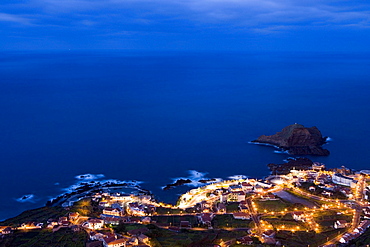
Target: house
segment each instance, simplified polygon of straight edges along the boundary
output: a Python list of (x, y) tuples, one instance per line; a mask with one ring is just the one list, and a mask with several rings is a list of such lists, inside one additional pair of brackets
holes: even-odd
[(230, 202), (238, 202), (245, 201), (245, 192), (241, 191), (235, 191), (228, 194), (228, 196), (227, 201)]
[(0, 226), (0, 233), (3, 235), (11, 234), (13, 231), (11, 227), (7, 226)]
[(142, 223), (145, 224), (150, 224), (151, 222), (151, 218), (147, 216), (145, 218), (144, 216), (141, 220)]
[(62, 222), (68, 221), (68, 217), (59, 217), (58, 222), (59, 225), (62, 225)]
[(209, 212), (211, 207), (212, 207), (212, 204), (210, 202), (206, 201), (201, 201), (201, 202), (196, 204), (196, 208), (199, 210), (200, 210), (204, 212)]
[(191, 227), (191, 225), (189, 221), (181, 221), (180, 224), (180, 229), (190, 229)]
[(43, 223), (30, 222), (26, 222), (21, 224), (21, 228), (26, 229), (38, 229), (42, 228), (43, 224)]
[(103, 213), (104, 215), (115, 216), (121, 216), (122, 214), (122, 212), (120, 208), (115, 208), (107, 207), (109, 208), (105, 208), (103, 209)]
[(342, 193), (346, 196), (350, 198), (353, 197), (353, 194), (351, 189), (347, 187), (341, 187), (339, 191)]
[(230, 193), (228, 192), (223, 192), (220, 196), (220, 203), (224, 203), (228, 201), (228, 198)]
[(296, 212), (291, 213), (294, 220), (299, 221), (303, 221), (304, 223), (305, 219), (305, 215), (304, 212), (300, 211), (296, 211)]
[(105, 224), (118, 225), (119, 225), (120, 221), (121, 221), (121, 217), (113, 216), (111, 216), (101, 215), (101, 218), (104, 219)]
[(118, 193), (111, 196), (111, 198), (112, 201), (120, 201), (124, 202), (131, 201), (133, 200), (133, 196), (129, 194), (120, 194)]
[(370, 208), (368, 207), (364, 208), (363, 207), (364, 217), (366, 219), (370, 219)]
[(361, 234), (366, 230), (361, 227), (358, 227), (352, 231), (355, 233), (359, 233)]
[(82, 225), (90, 229), (98, 229), (103, 228), (104, 224), (104, 220), (102, 219), (91, 219), (89, 220)]
[(334, 228), (337, 229), (342, 228), (346, 228), (348, 226), (348, 222), (345, 220), (338, 220), (334, 222)]
[(200, 223), (209, 226), (207, 227), (211, 227), (211, 222), (214, 217), (214, 214), (212, 213), (202, 213), (198, 215), (197, 216), (197, 217)]
[(242, 185), (231, 185), (230, 187), (229, 185), (229, 190), (233, 192), (237, 191), (241, 191), (242, 189)]
[(89, 235), (90, 240), (96, 240), (103, 241), (104, 235), (105, 234), (93, 231), (91, 231), (90, 230)]
[(136, 201), (135, 203), (129, 203), (127, 209), (127, 213), (131, 215), (140, 216), (145, 216), (146, 214), (146, 213), (145, 209), (143, 205), (139, 205)]
[(58, 226), (59, 225), (58, 221), (57, 221), (51, 220), (53, 221), (48, 221), (47, 229), (48, 228), (53, 228), (54, 226)]
[(249, 236), (246, 236), (236, 239), (236, 243), (238, 244), (247, 245), (252, 245), (253, 243), (253, 239)]
[(92, 231), (89, 233), (90, 239), (91, 240), (97, 240), (102, 242), (103, 246), (108, 246), (109, 243), (117, 239), (117, 236), (113, 233), (107, 232), (109, 233), (104, 233)]
[(149, 244), (150, 238), (147, 236), (143, 234), (139, 234), (141, 235), (137, 236), (137, 238), (139, 242), (140, 243)]
[(318, 171), (324, 170), (325, 169), (325, 165), (323, 163), (315, 162), (312, 164), (312, 169)]
[(106, 244), (105, 247), (117, 247), (126, 246), (129, 239), (127, 238), (119, 238), (121, 239), (117, 239)]
[(333, 194), (333, 193), (328, 191), (324, 191), (323, 190), (322, 195), (331, 197)]
[(347, 233), (348, 234), (344, 234), (339, 241), (341, 243), (348, 243), (352, 238), (352, 236), (351, 235)]
[(233, 213), (234, 220), (235, 219), (247, 220), (250, 219), (250, 215), (248, 213), (242, 212), (235, 212), (237, 213)]
[(68, 221), (63, 221), (59, 222), (59, 225), (62, 226), (66, 227), (70, 225), (70, 222)]
[(241, 184), (242, 188), (245, 192), (249, 192), (253, 191), (253, 185), (248, 182), (242, 182)]
[(264, 231), (262, 234), (263, 241), (261, 241), (265, 244), (270, 244), (272, 245), (276, 244), (275, 236), (275, 232), (272, 230), (266, 230), (268, 231)]
[(270, 194), (262, 194), (261, 197), (262, 201), (275, 200), (279, 200), (275, 195), (268, 193)]
[(323, 184), (327, 182), (330, 182), (331, 181), (331, 177), (327, 175), (323, 174), (321, 174), (316, 177), (316, 181), (319, 183), (323, 183)]
[(69, 219), (73, 221), (77, 220), (79, 218), (80, 214), (77, 212), (70, 212), (69, 215)]
[(126, 242), (126, 246), (135, 246), (139, 245), (139, 241), (137, 237), (135, 237), (128, 239), (128, 241)]
[(368, 220), (365, 220), (361, 221), (358, 227), (358, 228), (353, 231), (356, 232), (356, 230), (358, 231), (357, 232), (362, 234), (370, 225), (370, 221)]
[(117, 241), (117, 235), (113, 233), (105, 233), (105, 234), (102, 240), (103, 242), (103, 246), (107, 247), (107, 245), (108, 247), (110, 243), (115, 241), (116, 239)]

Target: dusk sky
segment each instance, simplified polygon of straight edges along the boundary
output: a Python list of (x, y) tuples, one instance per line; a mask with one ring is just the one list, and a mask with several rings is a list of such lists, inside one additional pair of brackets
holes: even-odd
[(135, 50), (203, 50), (248, 51), (370, 51), (370, 4), (366, 1), (352, 1), (262, 0), (107, 0), (3, 0), (0, 4), (0, 17), (1, 33), (0, 46), (1, 50), (77, 50), (112, 49)]

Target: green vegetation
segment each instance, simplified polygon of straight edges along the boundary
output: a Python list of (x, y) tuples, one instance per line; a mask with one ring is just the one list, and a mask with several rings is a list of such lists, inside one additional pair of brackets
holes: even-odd
[(36, 209), (24, 211), (19, 215), (13, 218), (8, 219), (2, 222), (0, 222), (1, 225), (6, 225), (15, 226), (20, 225), (25, 222), (29, 222), (31, 221), (45, 223), (49, 218), (55, 219), (64, 216), (69, 212), (67, 211), (61, 207), (42, 207)]
[(151, 242), (154, 246), (169, 247), (177, 247), (200, 246), (208, 246), (215, 243), (220, 243), (221, 241), (225, 241), (230, 240), (241, 237), (247, 234), (243, 231), (235, 231), (213, 230), (197, 231), (183, 230), (178, 233), (173, 232), (163, 229), (157, 228), (150, 231), (152, 232), (147, 235), (152, 238)]
[(98, 203), (91, 200), (92, 199), (87, 198), (79, 201), (75, 203), (74, 204), (71, 209), (70, 211), (73, 212), (77, 212), (82, 216), (94, 217), (98, 217), (100, 216), (102, 212), (98, 207)]
[(231, 202), (233, 203), (229, 203), (226, 205), (226, 209), (227, 213), (229, 213), (238, 212), (239, 210), (239, 203), (237, 202)]
[(297, 221), (293, 220), (285, 220), (283, 217), (282, 219), (276, 218), (264, 218), (262, 219), (266, 221), (274, 227), (274, 229), (281, 229), (283, 225), (284, 226), (286, 230), (287, 229), (301, 230), (308, 230), (309, 228), (302, 222)]
[(157, 209), (156, 207), (156, 214), (161, 215), (168, 215), (177, 214), (179, 215), (186, 212), (185, 210), (179, 209), (174, 209), (162, 207), (158, 207)]
[(225, 214), (223, 215), (216, 215), (216, 217), (212, 220), (214, 228), (249, 228), (250, 226), (251, 220), (244, 220), (234, 219), (232, 214)]
[(349, 246), (357, 246), (355, 247), (369, 246), (370, 244), (370, 228), (369, 228), (359, 237), (349, 242)]
[(321, 230), (324, 231), (329, 231), (333, 229), (334, 223), (335, 221), (340, 220), (346, 220), (347, 222), (351, 222), (352, 220), (352, 215), (346, 214), (337, 214), (338, 211), (332, 210), (323, 210), (325, 211), (320, 211), (316, 212), (314, 216), (314, 220), (321, 226)]
[(192, 226), (194, 226), (198, 224), (196, 217), (192, 215), (187, 215), (185, 216), (154, 216), (153, 215), (152, 220), (157, 222), (159, 224), (176, 226), (180, 226), (180, 221), (189, 221)]
[(280, 200), (266, 200), (268, 201), (255, 200), (255, 203), (259, 212), (263, 213), (266, 209), (266, 212), (278, 212), (283, 211), (293, 204), (286, 202), (279, 199)]
[(84, 231), (74, 232), (68, 228), (63, 228), (53, 233), (51, 230), (38, 230), (18, 231), (6, 237), (0, 241), (0, 247), (11, 247), (15, 246), (20, 247), (84, 247), (87, 239), (87, 233)]
[(300, 247), (315, 246), (319, 246), (324, 243), (329, 239), (339, 234), (339, 232), (341, 232), (344, 230), (332, 230), (332, 231), (324, 233), (316, 233), (312, 231), (307, 232), (305, 231), (298, 231), (294, 233), (286, 231), (278, 231), (276, 235), (276, 239), (280, 241), (282, 245), (286, 246), (287, 247)]

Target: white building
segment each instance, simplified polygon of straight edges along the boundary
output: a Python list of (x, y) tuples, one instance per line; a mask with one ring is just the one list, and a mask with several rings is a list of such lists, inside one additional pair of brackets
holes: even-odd
[(357, 181), (350, 177), (348, 177), (338, 173), (337, 173), (332, 176), (332, 182), (336, 184), (352, 187), (356, 185)]

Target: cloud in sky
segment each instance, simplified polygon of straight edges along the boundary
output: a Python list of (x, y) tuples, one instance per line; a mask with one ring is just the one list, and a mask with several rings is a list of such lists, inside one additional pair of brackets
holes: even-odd
[[(48, 17), (62, 22), (66, 19), (78, 19), (80, 14), (87, 16), (95, 21), (98, 19), (102, 20), (111, 18), (115, 21), (125, 20), (129, 19), (133, 22), (145, 19), (154, 23), (158, 23), (165, 22), (169, 18), (177, 20), (186, 20), (196, 24), (209, 23), (214, 23), (227, 24), (232, 26), (257, 27), (264, 24), (283, 25), (305, 25), (309, 24), (314, 26), (329, 25), (341, 25), (346, 26), (350, 25), (365, 26), (369, 26), (370, 16), (370, 10), (369, 5), (360, 4), (360, 2), (336, 1), (327, 1), (257, 0), (184, 0), (180, 1), (168, 0), (30, 0), (22, 4), (7, 4), (8, 8), (24, 14), (32, 14), (41, 13)], [(5, 19), (7, 14), (9, 19), (12, 17), (21, 21), (21, 17), (3, 13)], [(42, 17), (39, 21), (43, 21)]]
[(30, 25), (32, 21), (31, 19), (27, 18), (17, 15), (10, 14), (4, 13), (0, 13), (0, 22), (5, 22), (16, 23), (24, 25)]
[[(3, 11), (0, 15), (0, 22), (4, 23), (35, 26), (30, 32), (38, 33), (36, 29), (52, 26), (63, 30), (65, 36), (81, 30), (87, 35), (99, 36), (121, 34), (140, 35), (157, 34), (193, 34), (197, 36), (199, 32), (222, 34), (271, 34), (286, 33), (292, 30), (320, 30), (337, 29), (350, 30), (367, 29), (370, 25), (370, 4), (366, 4), (362, 1), (337, 1), (329, 0), (325, 1), (289, 0), (177, 0), (37, 0), (15, 1), (5, 0), (0, 6)], [(57, 30), (49, 30), (52, 35)]]

